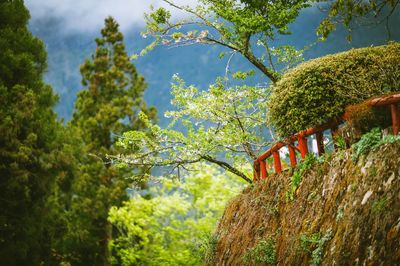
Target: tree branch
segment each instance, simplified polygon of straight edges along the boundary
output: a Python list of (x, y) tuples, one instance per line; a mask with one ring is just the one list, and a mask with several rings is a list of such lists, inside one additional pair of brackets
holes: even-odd
[(201, 155), (201, 158), (207, 161), (218, 165), (228, 171), (240, 177), (247, 182), (251, 184), (252, 182), (253, 181), (242, 172), (229, 164), (223, 161), (218, 160), (208, 155)]
[[(254, 161), (257, 157), (254, 152), (250, 143), (246, 141), (247, 142), (242, 143), (242, 145), (247, 154), (248, 154)], [(235, 103), (234, 106), (235, 117), (238, 122), (239, 126), (243, 133), (247, 133), (246, 132), (242, 123), (239, 117), (237, 111)]]
[(255, 66), (261, 71), (274, 83), (275, 83), (280, 79), (277, 77), (277, 73), (274, 72), (269, 69), (251, 52), (242, 53), (244, 54), (242, 55), (247, 59)]

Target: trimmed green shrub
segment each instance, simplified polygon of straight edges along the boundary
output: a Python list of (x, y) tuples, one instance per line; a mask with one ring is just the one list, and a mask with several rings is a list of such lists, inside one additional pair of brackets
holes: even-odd
[(299, 65), (285, 73), (280, 81), (273, 85), (271, 94), (268, 104), (268, 121), (273, 125), (280, 136), (286, 136), (307, 128), (319, 125), (343, 113), (347, 105), (359, 103), (369, 98), (400, 90), (400, 43), (390, 43), (382, 46), (354, 49), (348, 51), (311, 60)]

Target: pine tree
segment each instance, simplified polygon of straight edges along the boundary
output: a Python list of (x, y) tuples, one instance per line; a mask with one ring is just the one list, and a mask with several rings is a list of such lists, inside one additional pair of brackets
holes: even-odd
[(105, 155), (114, 155), (120, 152), (114, 145), (117, 136), (128, 130), (136, 130), (145, 129), (137, 115), (141, 110), (154, 119), (156, 113), (154, 108), (147, 108), (143, 99), (143, 95), (146, 85), (143, 77), (138, 74), (134, 65), (130, 62), (124, 46), (122, 33), (118, 29), (118, 25), (114, 19), (110, 17), (105, 20), (105, 26), (101, 32), (103, 37), (96, 39), (97, 47), (93, 56), (81, 65), (82, 83), (85, 87), (78, 95), (74, 113), (71, 123), (80, 131), (85, 147), (85, 154), (79, 176), (75, 181), (72, 188), (74, 197), (71, 204), (71, 223), (74, 229), (70, 233), (71, 252), (70, 256), (75, 264), (88, 265), (106, 265), (110, 263), (110, 255), (108, 249), (108, 244), (112, 236), (111, 225), (107, 220), (108, 212), (111, 206), (120, 206), (122, 202), (127, 199), (126, 190), (130, 184), (129, 177), (132, 173), (117, 169), (106, 162)]
[(51, 88), (43, 82), (43, 74), (46, 67), (46, 53), (43, 43), (29, 32), (27, 25), (29, 18), (29, 13), (22, 0), (0, 0), (0, 168), (0, 265), (36, 265), (40, 263), (41, 246), (45, 228), (46, 202), (51, 191), (54, 178), (58, 173), (57, 156), (57, 144), (56, 139), (60, 126), (52, 109), (57, 99)]

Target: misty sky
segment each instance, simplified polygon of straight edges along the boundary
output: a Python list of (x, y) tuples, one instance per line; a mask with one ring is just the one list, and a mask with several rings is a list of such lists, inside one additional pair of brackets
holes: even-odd
[[(65, 33), (73, 32), (74, 33), (81, 33), (97, 31), (103, 26), (105, 17), (110, 15), (116, 18), (122, 29), (124, 31), (133, 27), (144, 27), (144, 22), (143, 13), (149, 11), (150, 4), (155, 7), (166, 6), (162, 0), (61, 0), (26, 0), (25, 3), (30, 11), (32, 20), (48, 17), (57, 17), (62, 21)], [(198, 1), (192, 0), (176, 0), (173, 2), (183, 5), (194, 5)], [(171, 8), (168, 9), (172, 11), (174, 16), (181, 16), (183, 14)]]

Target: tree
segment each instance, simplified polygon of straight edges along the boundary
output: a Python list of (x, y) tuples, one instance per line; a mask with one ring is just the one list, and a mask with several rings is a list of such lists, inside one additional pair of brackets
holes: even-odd
[[(391, 39), (389, 19), (398, 12), (399, 1), (385, 0), (372, 0), (368, 1), (348, 0), (313, 0), (308, 2), (314, 4), (328, 15), (321, 21), (316, 33), (324, 40), (328, 37), (331, 32), (335, 30), (337, 24), (342, 24), (349, 30), (348, 39), (350, 42), (353, 28), (357, 26), (357, 24), (366, 25), (385, 23), (388, 34), (388, 39)], [(268, 15), (269, 13), (268, 7), (269, 3), (262, 0), (241, 0), (241, 2), (255, 10), (258, 14)]]
[[(245, 79), (256, 72), (252, 70), (247, 72), (226, 73), (225, 77), (220, 78), (205, 92), (191, 86), (187, 86), (178, 77), (172, 91), (176, 111), (165, 113), (174, 119), (168, 128), (162, 129), (147, 122), (152, 130), (152, 139), (148, 138), (143, 133), (131, 131), (125, 134), (118, 144), (126, 149), (134, 151), (131, 155), (114, 157), (121, 162), (128, 165), (171, 166), (178, 170), (200, 161), (206, 161), (217, 165), (251, 183), (251, 167), (248, 167), (247, 162), (252, 162), (265, 147), (269, 145), (273, 136), (264, 121), (266, 114), (265, 102), (269, 93), (267, 87), (232, 86), (231, 77), (235, 79)], [(157, 45), (166, 45), (175, 46), (195, 44), (215, 44), (231, 49), (231, 57), (236, 53), (242, 54), (273, 83), (279, 81), (280, 75), (277, 65), (291, 66), (301, 61), (301, 52), (288, 45), (275, 48), (269, 45), (277, 36), (289, 34), (288, 26), (297, 17), (300, 10), (308, 6), (307, 1), (276, 1), (264, 4), (261, 12), (252, 5), (244, 5), (238, 0), (202, 0), (196, 8), (179, 6), (168, 0), (163, 0), (168, 4), (189, 14), (189, 18), (176, 21), (172, 20), (170, 12), (163, 8), (146, 15), (147, 23), (147, 31), (142, 35), (154, 37), (154, 41), (142, 51), (141, 55), (145, 54)], [(185, 128), (185, 133), (178, 132), (174, 126), (176, 123)], [(251, 46), (255, 43), (263, 48), (263, 52)], [(196, 29), (187, 28), (194, 25)], [(142, 117), (146, 123), (146, 118)]]
[[(160, 44), (176, 46), (191, 44), (213, 44), (220, 45), (229, 49), (234, 53), (239, 53), (243, 56), (265, 75), (270, 81), (275, 82), (279, 80), (279, 73), (275, 64), (287, 61), (288, 55), (291, 60), (296, 58), (299, 54), (293, 47), (287, 45), (274, 49), (271, 44), (277, 36), (290, 34), (288, 27), (297, 17), (300, 10), (308, 6), (308, 1), (302, 0), (283, 0), (268, 2), (264, 1), (262, 6), (244, 5), (239, 0), (201, 0), (194, 9), (187, 6), (180, 6), (169, 0), (162, 0), (171, 6), (187, 13), (191, 17), (174, 22), (171, 19), (171, 13), (164, 8), (160, 8), (145, 16), (147, 23), (147, 31), (142, 35), (154, 37), (154, 41), (147, 48), (142, 51), (142, 55)], [(253, 48), (254, 43), (264, 48), (262, 52), (258, 49)], [(185, 30), (192, 25), (196, 26), (196, 30)]]
[(319, 0), (316, 2), (321, 2), (322, 9), (326, 10), (328, 14), (326, 18), (322, 20), (317, 32), (323, 39), (327, 38), (330, 33), (336, 29), (336, 24), (342, 24), (349, 30), (348, 40), (351, 41), (352, 31), (356, 24), (364, 24), (368, 25), (385, 23), (389, 41), (391, 38), (389, 20), (398, 11), (399, 1), (385, 0), (377, 0), (363, 1), (347, 0), (343, 1), (335, 0)]
[(42, 250), (41, 259), (43, 265), (68, 265), (69, 262), (74, 261), (75, 257), (73, 244), (76, 236), (81, 232), (79, 227), (76, 223), (80, 221), (73, 216), (80, 214), (75, 211), (78, 206), (75, 200), (76, 190), (74, 185), (81, 176), (82, 172), (81, 168), (83, 163), (85, 163), (84, 156), (86, 151), (82, 142), (82, 138), (77, 128), (68, 123), (62, 129), (57, 132), (58, 134), (57, 138), (59, 146), (57, 150), (57, 164), (60, 169), (59, 175), (54, 176), (54, 182), (50, 190), (46, 205), (47, 214), (45, 220), (46, 226), (43, 239), (41, 243)]
[[(121, 147), (131, 152), (129, 155), (118, 155), (113, 158), (126, 165), (153, 167), (166, 166), (171, 166), (178, 171), (185, 169), (198, 162), (205, 161), (217, 165), (250, 183), (252, 172), (247, 163), (251, 163), (263, 149), (271, 143), (265, 139), (266, 129), (265, 127), (267, 88), (263, 87), (238, 86), (226, 87), (224, 78), (217, 80), (216, 84), (211, 85), (209, 91), (202, 91), (192, 86), (186, 86), (183, 80), (176, 76), (172, 91), (173, 98), (172, 103), (175, 107), (175, 111), (164, 113), (173, 120), (167, 128), (163, 129), (151, 123), (143, 113), (139, 116), (150, 129), (151, 135), (138, 131), (130, 131), (123, 134), (118, 143)], [(185, 133), (178, 131), (176, 125), (185, 129)]]
[(202, 254), (206, 251), (202, 249), (205, 240), (210, 237), (223, 210), (227, 201), (240, 191), (240, 184), (231, 180), (211, 165), (203, 164), (198, 164), (195, 172), (187, 172), (181, 181), (162, 178), (162, 184), (156, 185), (150, 188), (152, 197), (148, 199), (136, 194), (121, 207), (113, 207), (110, 211), (109, 219), (121, 234), (112, 241), (111, 245), (114, 251), (113, 264), (118, 265), (144, 265), (148, 266), (169, 265), (201, 265)]
[(52, 88), (43, 82), (43, 74), (46, 68), (46, 53), (43, 43), (29, 32), (27, 25), (29, 18), (29, 13), (21, 0), (9, 1), (1, 0), (0, 5), (0, 108), (0, 202), (1, 206), (0, 215), (0, 253), (1, 263), (5, 265), (39, 265), (44, 231), (46, 226), (44, 222), (47, 213), (46, 202), (51, 191), (54, 178), (58, 174), (57, 155), (58, 146), (56, 139), (60, 126), (52, 109), (57, 100), (57, 96), (53, 93)]
[[(78, 130), (83, 142), (83, 151), (84, 155), (80, 163), (79, 176), (74, 180), (71, 190), (71, 206), (68, 213), (69, 231), (65, 237), (65, 242), (70, 246), (65, 250), (69, 261), (75, 265), (92, 265), (109, 264), (110, 255), (108, 251), (108, 244), (112, 236), (112, 229), (107, 220), (108, 212), (111, 206), (119, 206), (127, 197), (126, 190), (132, 182), (130, 178), (131, 172), (120, 170), (106, 163), (106, 154), (116, 154), (120, 152), (114, 144), (116, 137), (126, 130), (139, 130), (144, 129), (144, 125), (137, 117), (137, 112), (144, 112), (151, 118), (156, 117), (154, 108), (148, 109), (143, 100), (143, 93), (146, 87), (143, 77), (139, 75), (127, 56), (123, 42), (123, 35), (118, 30), (118, 25), (113, 18), (109, 17), (105, 21), (105, 26), (101, 31), (103, 37), (96, 39), (97, 48), (91, 59), (87, 59), (81, 66), (82, 82), (85, 87), (78, 95), (71, 125)], [(140, 172), (141, 168), (134, 171)]]

